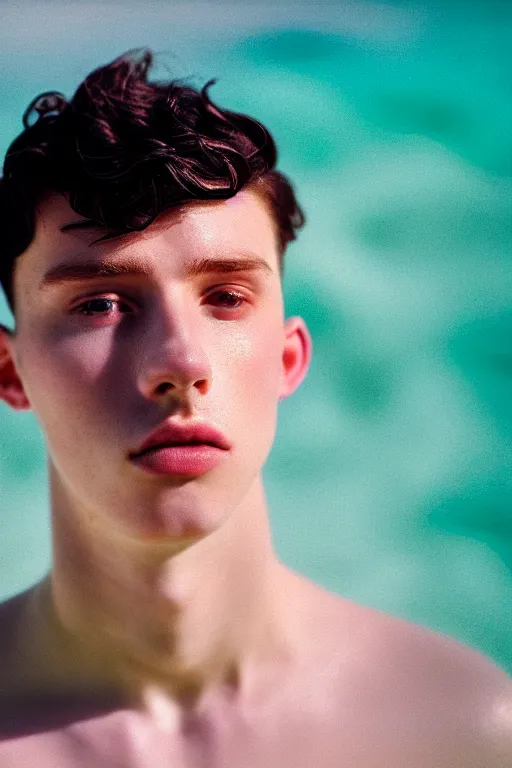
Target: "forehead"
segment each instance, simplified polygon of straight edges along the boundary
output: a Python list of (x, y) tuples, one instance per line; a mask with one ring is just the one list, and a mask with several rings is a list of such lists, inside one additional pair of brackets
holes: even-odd
[(67, 224), (86, 220), (74, 212), (62, 195), (52, 195), (40, 204), (37, 211), (35, 236), (29, 247), (17, 261), (15, 279), (23, 284), (39, 280), (49, 268), (63, 262), (88, 260), (107, 256), (122, 259), (123, 255), (144, 260), (148, 267), (152, 264), (176, 268), (201, 256), (231, 257), (238, 252), (250, 251), (266, 259), (273, 270), (277, 271), (278, 255), (276, 226), (266, 204), (258, 194), (249, 190), (243, 190), (230, 199), (218, 201), (195, 201), (163, 213), (145, 230), (97, 243), (93, 242), (106, 234), (108, 230), (96, 228), (62, 230)]

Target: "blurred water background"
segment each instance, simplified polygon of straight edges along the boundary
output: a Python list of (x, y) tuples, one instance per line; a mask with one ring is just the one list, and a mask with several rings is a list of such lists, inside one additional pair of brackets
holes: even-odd
[[(222, 106), (256, 116), (273, 132), (280, 151), (280, 168), (293, 179), (309, 223), (287, 253), (284, 288), (287, 314), (302, 314), (314, 335), (314, 359), (306, 383), (281, 405), (276, 443), (264, 473), (276, 549), (282, 560), (335, 592), (441, 631), (484, 652), (512, 674), (512, 305), (511, 2), (491, 0), (392, 2), (186, 2), (0, 2), (0, 155), (21, 129), (21, 115), (33, 96), (54, 88), (70, 96), (86, 73), (129, 49), (148, 45), (160, 55), (156, 76), (189, 77), (195, 86), (218, 77), (209, 95)], [(23, 589), (43, 575), (51, 560), (44, 442), (32, 413), (17, 414), (0, 404), (0, 599)], [(2, 300), (0, 321), (12, 327), (12, 319)]]

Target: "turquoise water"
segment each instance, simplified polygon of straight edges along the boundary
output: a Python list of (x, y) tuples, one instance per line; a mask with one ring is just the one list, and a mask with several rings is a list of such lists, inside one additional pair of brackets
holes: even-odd
[[(512, 195), (510, 57), (507, 49), (512, 23), (512, 5), (505, 2), (425, 2), (414, 3), (302, 2), (250, 6), (216, 3), (214, 13), (203, 3), (75, 3), (0, 4), (0, 153), (21, 129), (21, 112), (38, 92), (54, 88), (70, 95), (87, 71), (132, 47), (148, 45), (163, 54), (160, 74), (191, 77), (198, 86), (217, 76), (210, 95), (226, 107), (254, 114), (271, 128), (280, 149), (281, 167), (294, 180), (309, 223), (287, 254), (284, 289), (287, 313), (305, 316), (314, 338), (314, 360), (307, 380), (293, 397), (281, 403), (276, 443), (264, 473), (276, 549), (284, 561), (332, 590), (451, 635), (487, 654), (512, 673), (512, 395)], [(43, 574), (49, 563), (50, 545), (44, 444), (32, 414), (16, 414), (0, 405), (0, 474), (2, 533), (0, 544), (0, 598), (21, 590)], [(4, 302), (0, 303), (0, 322), (12, 323)]]

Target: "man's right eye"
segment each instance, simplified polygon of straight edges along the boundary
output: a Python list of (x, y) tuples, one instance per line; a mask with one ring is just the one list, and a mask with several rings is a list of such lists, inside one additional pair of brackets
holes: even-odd
[(86, 301), (75, 308), (75, 313), (82, 315), (92, 316), (111, 315), (115, 312), (115, 307), (118, 306), (118, 311), (122, 313), (127, 311), (131, 311), (131, 308), (124, 302), (111, 298), (94, 298)]

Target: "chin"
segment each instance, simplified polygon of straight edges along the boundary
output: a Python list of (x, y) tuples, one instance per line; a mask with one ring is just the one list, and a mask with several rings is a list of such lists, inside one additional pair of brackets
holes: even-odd
[(129, 537), (142, 543), (152, 544), (161, 543), (162, 545), (183, 542), (194, 543), (213, 533), (220, 528), (227, 518), (227, 514), (214, 515), (210, 506), (207, 513), (202, 514), (198, 508), (190, 509), (186, 511), (168, 510), (151, 511), (134, 526), (127, 526), (125, 530)]

